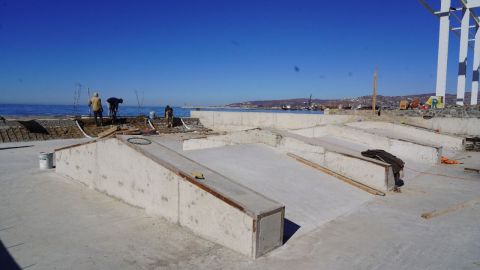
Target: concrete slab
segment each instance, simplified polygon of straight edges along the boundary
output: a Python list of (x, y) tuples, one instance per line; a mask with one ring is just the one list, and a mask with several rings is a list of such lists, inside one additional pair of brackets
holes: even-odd
[[(290, 132), (301, 135), (315, 138), (328, 136), (341, 138), (345, 140), (354, 142), (356, 144), (365, 146), (368, 149), (381, 149), (391, 153), (403, 159), (407, 159), (418, 162), (433, 164), (440, 163), (440, 159), (442, 155), (442, 146), (431, 141), (427, 142), (413, 139), (414, 135), (407, 138), (395, 135), (378, 134), (366, 129), (357, 127), (357, 123), (351, 123), (346, 125), (325, 125), (302, 129), (291, 130)], [(371, 122), (381, 126), (386, 123), (381, 122)]]
[[(284, 207), (254, 191), (250, 190), (162, 145), (154, 142), (147, 145), (133, 144), (129, 142), (130, 136), (119, 136), (115, 138), (96, 141), (91, 143), (58, 149), (56, 153), (56, 172), (84, 183), (94, 189), (115, 197), (135, 206), (145, 208), (148, 213), (158, 215), (187, 228), (195, 233), (212, 241), (219, 243), (248, 256), (255, 258), (260, 256), (282, 244)], [(193, 171), (203, 173), (205, 179), (197, 180), (192, 175)], [(269, 222), (260, 222), (264, 218), (268, 218)], [(149, 140), (144, 137), (137, 136), (136, 138)], [(261, 224), (268, 227), (262, 229)]]
[(371, 200), (374, 196), (346, 184), (333, 177), (306, 166), (286, 156), (281, 152), (262, 144), (241, 144), (232, 146), (192, 151), (186, 151), (185, 155), (200, 163), (204, 164), (222, 174), (227, 175), (237, 182), (261, 193), (285, 205), (287, 219), (300, 227), (293, 237), (299, 237), (342, 215), (349, 213), (365, 202)]
[(346, 147), (337, 147), (316, 138), (310, 138), (280, 130), (266, 128), (237, 132), (233, 132), (220, 136), (211, 136), (201, 139), (187, 140), (183, 142), (183, 149), (205, 149), (208, 147), (217, 147), (242, 143), (262, 143), (277, 148), (286, 154), (292, 153), (309, 161), (320, 165), (334, 172), (354, 180), (358, 182), (383, 192), (391, 190), (394, 185), (393, 171), (390, 165), (384, 162), (362, 156), (360, 152)]
[(439, 145), (448, 150), (459, 151), (465, 149), (465, 138), (438, 133), (410, 126), (398, 124), (383, 122), (363, 121), (361, 122), (355, 122), (346, 124), (349, 126), (362, 129), (370, 133), (392, 138), (407, 140), (418, 143), (423, 144)]
[[(409, 163), (406, 173), (409, 181), (400, 193), (380, 198), (376, 197), (350, 212), (300, 237), (293, 238), (285, 245), (254, 261), (218, 244), (207, 241), (178, 226), (158, 217), (148, 215), (141, 209), (133, 207), (62, 177), (51, 171), (38, 171), (38, 153), (71, 144), (75, 141), (32, 141), (32, 147), (2, 149), (9, 147), (25, 146), (31, 143), (2, 144), (0, 155), (0, 240), (22, 269), (249, 269), (273, 269), (278, 270), (299, 269), (364, 269), (391, 269), (395, 270), (418, 269), (477, 269), (479, 264), (480, 242), (480, 206), (476, 205), (428, 220), (419, 217), (424, 212), (444, 209), (460, 203), (478, 198), (480, 191), (480, 175), (463, 172), (463, 167), (477, 166), (480, 162), (480, 153), (462, 152), (452, 158), (461, 159), (464, 165), (435, 165), (430, 168)], [(421, 173), (410, 171), (410, 168), (420, 170)]]

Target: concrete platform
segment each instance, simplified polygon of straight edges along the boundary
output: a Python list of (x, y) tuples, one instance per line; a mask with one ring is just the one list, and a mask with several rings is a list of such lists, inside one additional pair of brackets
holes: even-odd
[(421, 144), (441, 145), (445, 150), (456, 151), (464, 150), (465, 146), (465, 139), (461, 137), (439, 133), (405, 125), (383, 122), (363, 121), (361, 122), (355, 122), (346, 124), (349, 126), (362, 129), (370, 133), (392, 138), (407, 140)]
[[(416, 162), (433, 164), (440, 163), (440, 159), (442, 155), (442, 144), (433, 140), (428, 141), (415, 139), (414, 136), (402, 136), (398, 134), (392, 134), (393, 132), (386, 134), (378, 134), (369, 129), (362, 126), (356, 123), (350, 123), (346, 125), (325, 125), (302, 129), (291, 130), (289, 132), (312, 138), (332, 137), (337, 138), (341, 138), (344, 140), (353, 142), (355, 144), (364, 146), (362, 151), (370, 149), (381, 149), (391, 153), (403, 159), (408, 159)], [(368, 122), (379, 127), (388, 124), (383, 122)]]
[[(256, 258), (283, 244), (283, 228), (284, 206), (200, 164), (193, 161), (170, 149), (145, 137), (118, 136), (116, 138), (94, 141), (88, 143), (61, 148), (55, 151), (57, 173), (67, 176), (83, 183), (92, 188), (122, 200), (132, 205), (146, 209), (147, 213), (158, 215), (189, 229), (196, 234), (248, 256)], [(146, 145), (134, 144), (129, 141), (130, 138), (143, 139), (151, 143)], [(192, 175), (195, 171), (204, 174), (205, 179), (195, 179)]]
[[(357, 269), (477, 269), (480, 264), (480, 230), (478, 224), (480, 217), (480, 205), (475, 204), (429, 220), (420, 217), (424, 212), (444, 209), (480, 198), (480, 178), (479, 174), (465, 173), (462, 167), (476, 167), (480, 162), (480, 153), (461, 152), (451, 158), (461, 159), (464, 164), (451, 166), (408, 164), (406, 174), (407, 184), (400, 193), (395, 193), (391, 196), (373, 198), (346, 213), (299, 237), (294, 236), (286, 244), (263, 257), (253, 260), (218, 244), (205, 240), (182, 228), (162, 218), (146, 214), (144, 210), (131, 206), (49, 171), (39, 171), (37, 153), (82, 141), (67, 140), (1, 144), (0, 153), (0, 241), (19, 266), (27, 269), (263, 269)], [(30, 147), (14, 148), (12, 147), (34, 145)]]
[(289, 220), (290, 231), (299, 225), (298, 231), (286, 232), (294, 238), (299, 237), (317, 228), (338, 217), (351, 212), (364, 203), (371, 200), (374, 196), (344, 183), (329, 175), (324, 174), (319, 171), (304, 165), (285, 155), (281, 152), (263, 144), (240, 144), (231, 146), (183, 152), (185, 155), (200, 163), (204, 164), (224, 175), (228, 175), (232, 180), (259, 192), (285, 205), (286, 209), (285, 216)]
[(286, 154), (292, 153), (309, 161), (324, 167), (331, 171), (352, 179), (355, 181), (383, 192), (391, 190), (394, 186), (394, 177), (391, 165), (381, 161), (365, 157), (361, 155), (360, 151), (350, 147), (351, 142), (345, 142), (345, 146), (337, 146), (316, 138), (310, 138), (296, 134), (283, 130), (265, 128), (263, 129), (255, 129), (243, 131), (232, 132), (219, 136), (209, 136), (205, 138), (186, 140), (183, 143), (183, 150), (202, 149), (236, 144), (255, 143), (262, 143), (278, 149)]

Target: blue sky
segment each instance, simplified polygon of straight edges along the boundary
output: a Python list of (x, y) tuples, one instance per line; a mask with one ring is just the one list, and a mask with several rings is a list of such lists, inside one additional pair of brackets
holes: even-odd
[[(430, 14), (415, 0), (389, 1), (301, 1), (198, 0), (118, 1), (63, 0), (59, 1), (39, 0), (0, 0), (0, 103), (72, 104), (77, 83), (84, 85), (81, 101), (87, 100), (86, 88), (99, 92), (104, 99), (112, 96), (123, 97), (129, 105), (136, 105), (135, 90), (143, 96), (145, 105), (162, 105), (166, 104), (217, 105), (250, 100), (308, 97), (312, 93), (314, 98), (339, 98), (371, 94), (373, 70), (379, 68), (378, 94), (393, 95), (433, 92), (435, 84), (438, 25), (438, 19)], [(458, 38), (451, 35), (451, 46), (448, 89), (455, 90), (456, 49)]]

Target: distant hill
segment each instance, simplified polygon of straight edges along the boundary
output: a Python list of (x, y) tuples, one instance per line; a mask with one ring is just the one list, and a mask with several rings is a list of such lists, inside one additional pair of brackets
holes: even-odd
[[(294, 108), (300, 108), (308, 105), (309, 99), (307, 98), (293, 98), (295, 99), (273, 100), (269, 100), (249, 101), (229, 104), (228, 107), (257, 108), (281, 108), (282, 106), (289, 105)], [(312, 99), (310, 103), (320, 106), (332, 108), (337, 108), (340, 104), (344, 107), (356, 107), (361, 104), (363, 107), (372, 105), (372, 95), (368, 96), (364, 96), (352, 98), (336, 99)], [(400, 100), (418, 98), (422, 102), (426, 102), (430, 96), (434, 96), (436, 93), (426, 93), (422, 94), (397, 96), (391, 96), (377, 95), (377, 105), (388, 108), (398, 108)], [(446, 94), (446, 101), (448, 105), (453, 105), (456, 101), (456, 94)], [(465, 97), (465, 104), (470, 104), (470, 92), (466, 92)]]

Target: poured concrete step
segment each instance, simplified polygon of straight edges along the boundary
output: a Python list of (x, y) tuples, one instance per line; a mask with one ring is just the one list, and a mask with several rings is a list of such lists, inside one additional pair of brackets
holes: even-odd
[[(147, 212), (159, 215), (189, 229), (200, 236), (223, 245), (248, 256), (256, 258), (281, 245), (283, 241), (283, 228), (284, 206), (180, 154), (156, 142), (152, 142), (146, 137), (136, 137), (147, 139), (148, 145), (132, 144), (128, 139), (132, 136), (119, 136), (117, 137), (59, 149), (56, 150), (56, 171), (86, 184), (90, 187), (120, 199), (132, 205), (145, 208)], [(191, 175), (195, 172), (203, 174), (205, 179), (196, 179)]]

